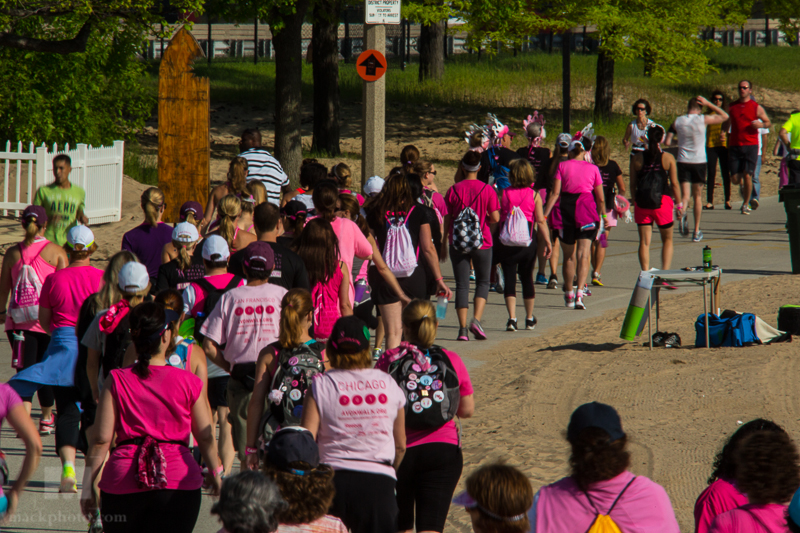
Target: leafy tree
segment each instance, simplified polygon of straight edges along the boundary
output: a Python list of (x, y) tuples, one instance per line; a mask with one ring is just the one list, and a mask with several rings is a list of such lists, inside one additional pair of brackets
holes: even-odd
[(774, 18), (778, 18), (779, 22), (778, 29), (784, 33), (787, 41), (793, 45), (797, 45), (797, 36), (800, 31), (800, 18), (797, 17), (800, 15), (800, 0), (764, 0), (764, 7), (766, 15)]
[(419, 77), (420, 82), (430, 79), (441, 79), (444, 74), (444, 54), (445, 22), (450, 15), (454, 13), (452, 5), (440, 0), (420, 0), (413, 2), (404, 2), (401, 9), (404, 17), (421, 25), (418, 46), (420, 60)]

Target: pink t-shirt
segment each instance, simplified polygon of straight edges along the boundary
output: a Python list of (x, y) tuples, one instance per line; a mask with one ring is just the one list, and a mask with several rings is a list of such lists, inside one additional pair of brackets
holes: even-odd
[(514, 207), (519, 207), (525, 216), (527, 221), (533, 223), (535, 212), (535, 201), (536, 191), (528, 187), (522, 188), (508, 188), (503, 191), (500, 207), (500, 222), (503, 223), (510, 214)]
[[(156, 366), (150, 365), (150, 374), (145, 380), (133, 373), (133, 367), (112, 370), (109, 390), (113, 398), (117, 413), (115, 428), (117, 442), (148, 436), (160, 441), (189, 442), (192, 421), (191, 409), (202, 393), (202, 381), (190, 372), (169, 366)], [(148, 491), (139, 488), (136, 477), (137, 467), (136, 455), (138, 446), (132, 444), (119, 446), (113, 450), (104, 468), (99, 486), (101, 490), (114, 494), (125, 494)], [(167, 489), (186, 490), (196, 490), (202, 486), (202, 474), (188, 447), (168, 442), (158, 442), (166, 460)]]
[(568, 160), (560, 163), (556, 172), (554, 179), (561, 181), (561, 192), (573, 194), (584, 193), (589, 193), (593, 191), (595, 187), (603, 185), (602, 177), (597, 166), (591, 163), (581, 160)]
[[(431, 430), (414, 430), (406, 429), (407, 447), (430, 443), (442, 443), (460, 445), (458, 429), (456, 425), (455, 420), (451, 420), (439, 428)], [(474, 393), (473, 387), (467, 369), (460, 357), (455, 353), (449, 350), (443, 349), (444, 353), (448, 356), (459, 380), (459, 392), (461, 397), (469, 396)], [(389, 358), (384, 353), (375, 365), (376, 369), (388, 371), (390, 365)]]
[(787, 506), (773, 503), (764, 505), (748, 504), (742, 507), (725, 512), (714, 519), (708, 531), (712, 533), (789, 533), (786, 523), (786, 516)]
[(317, 438), (321, 462), (331, 465), (336, 470), (349, 470), (386, 475), (396, 479), (396, 473), (392, 466), (395, 456), (395, 446), (393, 428), (397, 413), (405, 404), (405, 397), (397, 384), (387, 373), (376, 369), (350, 370), (334, 370), (315, 375), (312, 382), (312, 392), (320, 413), (320, 425)]
[[(44, 283), (45, 279), (55, 272), (56, 267), (52, 266), (39, 255), (44, 248), (51, 242), (42, 237), (37, 239), (29, 246), (25, 246), (24, 242), (19, 244), (19, 248), (24, 261), (33, 268), (40, 282)], [(6, 331), (17, 330), (22, 330), (43, 333), (45, 333), (38, 321), (18, 324), (13, 321), (9, 312), (6, 319), (5, 324)], [(22, 268), (23, 263), (20, 259), (11, 269), (11, 296), (13, 299), (13, 291)]]
[[(595, 483), (589, 490), (591, 504), (586, 495), (577, 485), (572, 477), (567, 477), (555, 483), (541, 488), (536, 497), (535, 504), (529, 513), (532, 529), (536, 533), (555, 533), (587, 531), (596, 518), (597, 512), (606, 513), (634, 475), (626, 471), (612, 479)], [(622, 531), (645, 533), (679, 533), (680, 530), (669, 498), (664, 488), (644, 476), (637, 476), (619, 500), (610, 515)]]
[[(0, 383), (0, 424), (6, 418), (10, 410), (17, 405), (22, 403), (22, 399), (14, 390), (11, 386), (6, 383)], [(0, 496), (4, 495), (2, 488), (0, 485)]]
[(201, 333), (218, 344), (227, 344), (223, 353), (224, 359), (232, 365), (257, 361), (260, 349), (269, 344), (278, 340), (282, 297), (288, 292), (285, 288), (267, 283), (259, 285), (235, 288), (222, 295), (217, 305), (202, 326)]
[(98, 291), (102, 284), (103, 271), (92, 266), (82, 266), (78, 267), (67, 267), (48, 276), (43, 285), (40, 300), (40, 307), (50, 308), (52, 313), (51, 324), (51, 330), (61, 327), (75, 327), (81, 306), (88, 297)]
[(340, 217), (335, 217), (331, 223), (339, 242), (339, 259), (347, 265), (347, 272), (349, 277), (350, 285), (349, 295), (351, 304), (354, 300), (355, 291), (352, 276), (353, 261), (355, 256), (364, 259), (372, 255), (372, 247), (356, 223), (349, 219)]
[(452, 225), (455, 218), (467, 207), (471, 207), (481, 220), (481, 227), (484, 243), (481, 249), (487, 249), (492, 247), (492, 238), (489, 226), (489, 215), (495, 211), (499, 210), (499, 202), (494, 188), (477, 179), (463, 180), (449, 188), (444, 198), (449, 212), (451, 216), (450, 227), (445, 229), (450, 235), (450, 241), (452, 245)]
[(712, 522), (716, 516), (741, 506), (748, 504), (748, 498), (737, 489), (732, 481), (724, 479), (718, 479), (713, 482), (701, 493), (696, 502), (694, 510), (694, 514), (696, 527), (696, 533), (707, 533)]
[(322, 517), (307, 524), (292, 525), (280, 524), (276, 533), (347, 533), (348, 531), (346, 527), (340, 519), (336, 517), (328, 515)]

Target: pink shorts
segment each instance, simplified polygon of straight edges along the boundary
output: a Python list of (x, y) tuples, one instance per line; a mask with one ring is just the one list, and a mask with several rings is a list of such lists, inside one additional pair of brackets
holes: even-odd
[(674, 201), (671, 196), (663, 195), (661, 208), (653, 209), (647, 209), (636, 206), (634, 210), (634, 219), (637, 225), (651, 225), (655, 222), (659, 228), (664, 228), (671, 227), (674, 221), (673, 214)]
[(604, 224), (606, 228), (612, 228), (617, 226), (618, 216), (615, 210), (612, 209), (606, 212), (607, 217), (606, 218)]

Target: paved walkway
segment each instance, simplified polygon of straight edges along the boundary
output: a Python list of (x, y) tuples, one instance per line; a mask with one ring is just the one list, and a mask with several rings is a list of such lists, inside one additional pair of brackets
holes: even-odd
[[(587, 298), (587, 311), (568, 310), (564, 307), (562, 290), (537, 289), (535, 314), (540, 322), (535, 331), (504, 332), (507, 316), (502, 295), (490, 294), (483, 324), (490, 338), (485, 341), (456, 342), (457, 326), (454, 308), (450, 307), (447, 318), (440, 327), (439, 343), (456, 350), (474, 371), (482, 363), (475, 357), (489, 350), (499, 349), (504, 341), (532, 338), (551, 328), (573, 323), (580, 329), (579, 321), (585, 318), (600, 316), (626, 307), (639, 272), (637, 254), (638, 238), (635, 224), (623, 224), (614, 230), (603, 272), (604, 288), (593, 287), (593, 296)], [(702, 248), (708, 244), (712, 249), (714, 262), (724, 269), (721, 298), (725, 303), (724, 284), (735, 281), (791, 272), (788, 240), (784, 229), (785, 215), (782, 205), (773, 197), (764, 199), (760, 208), (750, 216), (742, 216), (738, 210), (724, 211), (720, 205), (713, 211), (704, 211), (702, 227), (706, 239), (701, 243), (692, 243), (690, 239), (677, 236), (672, 268), (702, 264)], [(42, 462), (21, 502), (15, 521), (2, 530), (19, 532), (38, 531), (86, 531), (86, 523), (81, 516), (77, 495), (61, 495), (57, 493), (61, 470), (54, 448), (54, 437), (43, 438), (45, 449)], [(0, 435), (13, 477), (19, 471), (23, 449), (7, 425)], [(208, 517), (212, 500), (205, 497), (196, 531), (202, 533), (215, 533), (220, 528), (215, 519)], [(9, 346), (4, 335), (0, 341), (0, 380), (5, 381), (12, 375)], [(660, 240), (655, 236), (650, 264), (660, 267)], [(445, 265), (446, 278), (453, 288), (452, 272), (449, 263)], [(525, 316), (520, 302), (517, 316)], [(83, 468), (77, 468), (80, 479)]]

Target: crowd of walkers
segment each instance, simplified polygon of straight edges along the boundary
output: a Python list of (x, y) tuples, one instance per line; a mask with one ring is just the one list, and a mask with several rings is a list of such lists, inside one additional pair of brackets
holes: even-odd
[[(536, 111), (522, 122), (528, 146), (512, 151), (513, 131), (491, 114), (485, 126), (472, 125), (451, 187), (439, 193), (436, 167), (409, 144), (387, 177), (370, 177), (358, 192), (346, 162), (327, 168), (314, 159), (304, 160), (295, 190), (276, 159), (263, 148), (258, 130), (246, 130), (225, 181), (210, 192), (205, 208), (192, 198), (184, 202), (174, 225), (163, 222), (165, 194), (154, 186), (141, 194), (142, 223), (128, 232), (103, 271), (91, 264), (97, 244), (84, 212), (84, 191), (69, 181), (71, 160), (63, 154), (53, 159), (54, 183), (41, 188), (21, 216), (24, 239), (6, 252), (0, 276), (0, 297), (16, 375), (0, 388), (0, 418), (6, 418), (26, 444), (26, 457), (14, 487), (0, 501), (10, 516), (41, 455), (41, 436), (53, 433), (62, 468), (60, 492), (77, 493), (82, 480), (81, 508), (94, 531), (192, 531), (198, 518), (203, 488), (220, 497), (213, 510), (228, 532), (442, 532), (452, 502), (465, 507), (477, 532), (586, 531), (610, 520), (623, 530), (678, 531), (668, 494), (650, 479), (630, 474), (626, 437), (615, 409), (595, 402), (577, 408), (567, 428), (572, 475), (534, 494), (526, 477), (513, 467), (494, 463), (471, 473), (464, 492), (452, 499), (463, 468), (459, 422), (473, 415), (475, 404), (469, 372), (458, 354), (435, 344), (439, 322), (453, 296), (440, 266), (450, 259), (454, 276), (459, 341), (488, 338), (481, 322), (490, 290), (503, 294), (508, 314), (507, 331), (535, 329), (535, 285), (559, 288), (558, 259), (566, 308), (586, 309), (591, 286), (603, 287), (601, 270), (612, 230), (621, 219), (638, 223), (640, 268), (648, 269), (653, 222), (662, 236), (662, 268), (669, 268), (676, 212), (681, 234), (688, 235), (689, 198), (694, 201), (694, 241), (701, 241), (701, 211), (712, 207), (716, 161), (720, 162), (727, 202), (731, 183), (742, 185), (742, 215), (757, 207), (762, 129), (771, 125), (763, 109), (750, 97), (751, 83), (739, 83), (740, 99), (727, 106), (723, 93), (694, 98), (668, 131), (650, 119), (651, 103), (638, 99), (622, 143), (630, 152), (628, 183), (606, 137), (595, 135), (590, 124), (577, 134), (559, 133), (552, 151), (545, 146), (545, 119)], [(779, 426), (761, 419), (740, 427), (717, 459), (708, 489), (697, 499), (697, 531), (755, 531), (741, 526), (755, 520), (767, 531), (783, 531), (800, 519), (800, 500), (785, 508), (800, 483), (795, 446)], [(780, 132), (789, 180), (796, 181), (800, 114), (793, 115)], [(30, 415), (35, 393), (42, 411), (37, 432)], [(85, 457), (84, 479), (78, 480), (75, 465), (78, 450)], [(517, 318), (517, 278), (521, 286), (525, 321)], [(702, 187), (710, 176), (708, 205), (702, 206)], [(677, 136), (678, 158), (664, 151)]]

